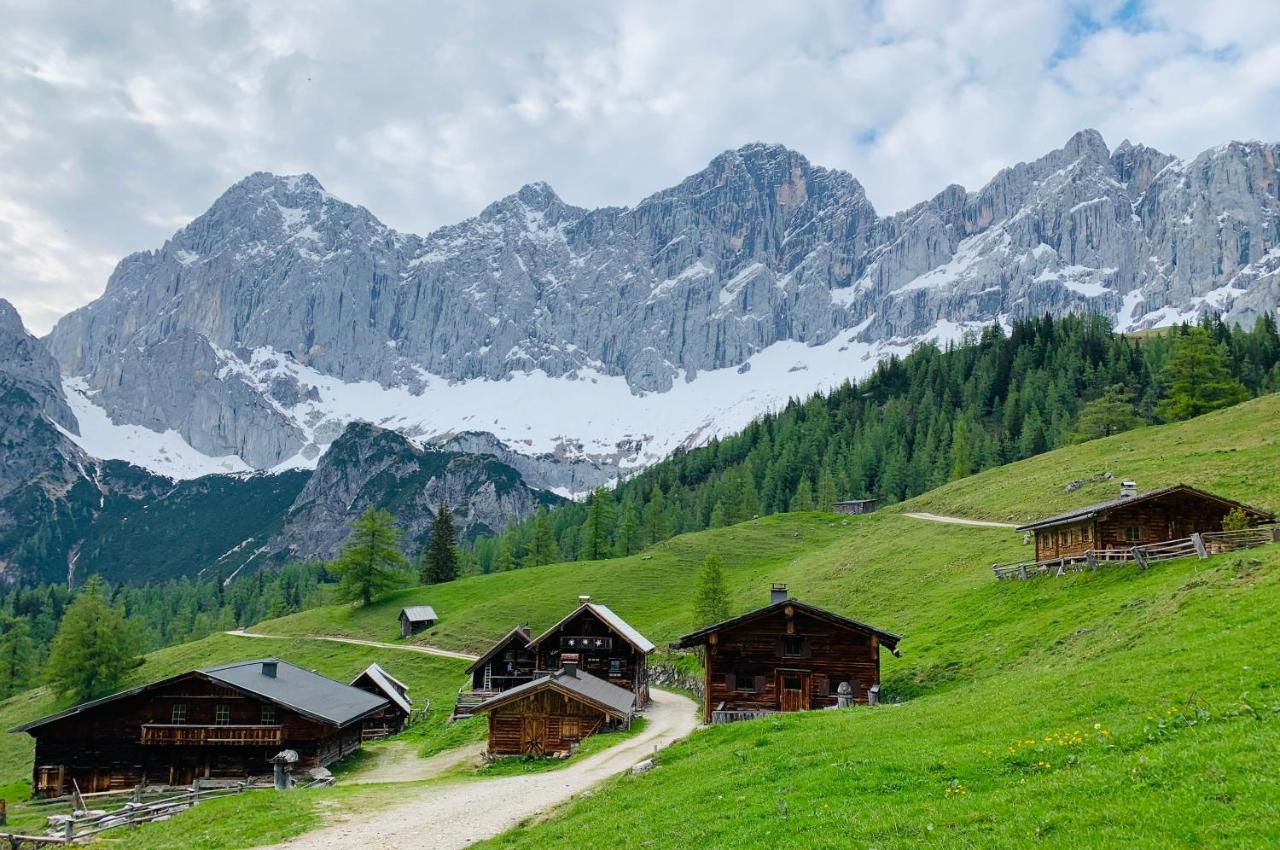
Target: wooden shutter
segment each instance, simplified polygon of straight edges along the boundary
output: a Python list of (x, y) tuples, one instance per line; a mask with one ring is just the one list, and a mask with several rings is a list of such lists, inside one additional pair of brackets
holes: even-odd
[(725, 690), (732, 691), (736, 690), (736, 676), (732, 673), (725, 673), (724, 678)]

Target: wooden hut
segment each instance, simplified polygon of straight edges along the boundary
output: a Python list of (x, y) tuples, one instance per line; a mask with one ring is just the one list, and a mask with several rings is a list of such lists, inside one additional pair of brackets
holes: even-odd
[(401, 636), (407, 638), (433, 626), (439, 620), (432, 606), (409, 606), (401, 609), (399, 617)]
[(848, 703), (871, 703), (880, 683), (880, 647), (895, 653), (900, 636), (791, 598), (785, 585), (773, 585), (769, 605), (681, 637), (677, 648), (701, 647), (705, 648), (705, 722), (725, 722), (773, 713), (837, 706), (842, 682), (849, 685)]
[(1224, 518), (1232, 509), (1241, 509), (1251, 525), (1274, 521), (1274, 515), (1234, 500), (1183, 484), (1179, 484), (1139, 494), (1135, 482), (1127, 481), (1122, 484), (1119, 498), (1080, 508), (1018, 527), (1034, 534), (1036, 562), (1082, 555), (1089, 550), (1128, 549), (1142, 545), (1185, 538), (1197, 533), (1221, 531)]
[(578, 669), (571, 653), (565, 653), (563, 669), (502, 692), (476, 707), (475, 713), (489, 715), (488, 749), (491, 754), (500, 755), (522, 754), (540, 756), (569, 752), (581, 740), (603, 729), (628, 726), (633, 716), (635, 695), (631, 692)]
[(367, 740), (384, 737), (400, 732), (406, 725), (412, 712), (412, 703), (408, 696), (408, 687), (385, 670), (376, 662), (371, 664), (351, 682), (350, 686), (387, 699), (387, 706), (364, 719), (363, 738)]
[(875, 512), (878, 506), (878, 499), (872, 498), (860, 499), (840, 501), (835, 503), (834, 512), (847, 515), (858, 515), (867, 514)]
[(534, 678), (537, 665), (536, 653), (528, 647), (532, 636), (527, 625), (518, 625), (501, 638), (487, 651), (468, 667), (466, 672), (471, 678), (472, 691), (490, 695), (530, 681)]
[(578, 606), (566, 617), (529, 643), (529, 649), (535, 653), (538, 671), (560, 670), (562, 655), (566, 653), (581, 656), (580, 669), (615, 685), (632, 691), (640, 708), (646, 705), (649, 699), (647, 657), (655, 648), (652, 643), (606, 606), (592, 602), (590, 596), (580, 596)]
[(364, 720), (386, 707), (388, 700), (276, 659), (268, 658), (196, 670), (76, 706), (10, 730), (29, 733), (35, 740), (33, 787), (38, 796), (57, 796), (70, 791), (72, 779), (84, 793), (132, 787), (141, 784), (188, 784), (199, 778), (242, 778), (271, 775), (270, 758), (286, 748), (297, 752), (296, 769), (324, 766), (360, 748)]

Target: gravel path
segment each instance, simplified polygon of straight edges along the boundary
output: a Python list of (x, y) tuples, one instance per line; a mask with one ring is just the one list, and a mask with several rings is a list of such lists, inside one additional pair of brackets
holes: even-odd
[(252, 633), (242, 629), (225, 632), (226, 634), (238, 637), (280, 640), (293, 640), (297, 639), (318, 640), (373, 647), (391, 650), (407, 651), (473, 662), (479, 656), (425, 645), (387, 643), (358, 639), (319, 635), (287, 636)]
[(398, 848), (453, 850), (496, 835), (535, 815), (543, 814), (611, 776), (622, 773), (660, 749), (689, 734), (697, 724), (695, 703), (682, 696), (653, 688), (646, 729), (636, 736), (559, 770), (484, 780), (469, 780), (423, 788), (410, 801), (364, 815), (357, 815), (275, 846), (280, 850), (349, 850), (353, 848), (391, 850)]
[(380, 746), (366, 746), (365, 751), (376, 754), (374, 763), (354, 774), (342, 777), (342, 784), (371, 784), (418, 781), (435, 778), (463, 765), (480, 765), (486, 742), (477, 742), (441, 752), (424, 759), (418, 756), (419, 743), (394, 739)]
[(936, 522), (962, 525), (1001, 528), (1016, 528), (1016, 524), (971, 519), (938, 515), (930, 513), (918, 512), (909, 512), (904, 515), (912, 518)]

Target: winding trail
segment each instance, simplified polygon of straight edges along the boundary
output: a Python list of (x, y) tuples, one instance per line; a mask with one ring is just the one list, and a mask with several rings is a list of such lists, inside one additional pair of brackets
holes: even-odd
[(1012, 529), (1017, 527), (1016, 524), (970, 519), (958, 517), (945, 516), (924, 512), (908, 512), (903, 514), (911, 518), (935, 522), (971, 526), (975, 526)]
[(542, 815), (614, 775), (620, 774), (664, 747), (688, 735), (697, 726), (696, 705), (684, 696), (653, 688), (645, 730), (615, 746), (557, 770), (488, 779), (474, 779), (424, 787), (408, 800), (388, 808), (365, 813), (357, 812), (339, 822), (302, 835), (275, 846), (276, 850), (349, 850), (353, 848), (458, 850), (480, 840), (493, 837), (529, 818)]
[(226, 634), (237, 637), (279, 640), (294, 640), (298, 639), (326, 641), (401, 651), (407, 651), (466, 661), (474, 661), (479, 656), (425, 645), (395, 644), (359, 639), (317, 635), (276, 635), (252, 633), (242, 629), (226, 631)]

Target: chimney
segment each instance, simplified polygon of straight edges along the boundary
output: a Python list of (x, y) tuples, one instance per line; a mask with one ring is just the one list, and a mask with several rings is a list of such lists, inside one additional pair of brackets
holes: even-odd
[(261, 670), (263, 675), (270, 678), (277, 678), (278, 661), (274, 660), (262, 661)]
[(563, 674), (573, 678), (577, 678), (578, 665), (580, 656), (576, 653), (566, 653), (561, 656), (561, 662)]
[(772, 605), (787, 600), (789, 597), (788, 585), (784, 583), (773, 583), (771, 587), (770, 596), (770, 601)]
[(1121, 498), (1132, 498), (1138, 495), (1137, 482), (1130, 480), (1122, 481), (1121, 488)]
[(590, 603), (591, 599), (591, 595), (578, 595), (578, 601), (579, 605)]

